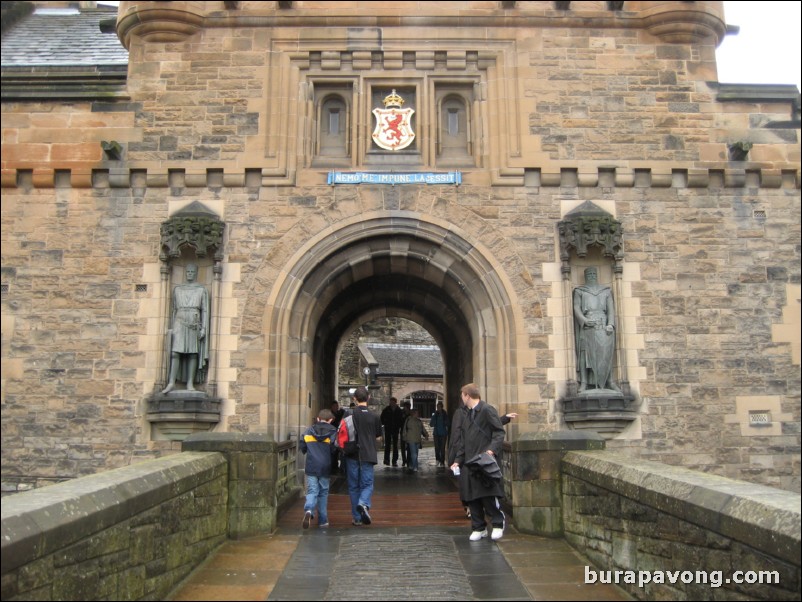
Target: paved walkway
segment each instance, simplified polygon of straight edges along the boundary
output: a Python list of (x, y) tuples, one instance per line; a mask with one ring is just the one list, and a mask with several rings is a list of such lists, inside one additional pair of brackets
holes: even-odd
[(314, 524), (307, 530), (302, 530), (303, 500), (299, 500), (280, 519), (276, 533), (226, 543), (173, 593), (171, 600), (594, 600), (631, 600), (621, 589), (610, 585), (584, 585), (584, 567), (590, 563), (561, 539), (551, 539), (520, 534), (509, 526), (502, 541), (469, 542), (470, 524), (460, 503), (455, 481), (446, 470), (436, 468), (431, 447), (422, 450), (420, 471), (414, 475), (399, 468), (377, 466), (371, 526), (351, 526), (350, 503), (343, 477), (335, 478), (329, 500), (329, 528), (320, 529)]

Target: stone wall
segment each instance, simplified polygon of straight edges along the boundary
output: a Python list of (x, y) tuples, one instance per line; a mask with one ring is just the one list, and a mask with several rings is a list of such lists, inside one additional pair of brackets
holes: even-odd
[(196, 433), (182, 443), (185, 452), (7, 497), (2, 504), (2, 599), (72, 600), (116, 599), (161, 599), (227, 537), (233, 539), (275, 531), (279, 511), (297, 499), (301, 489), (296, 468), (297, 444), (289, 441), (278, 444), (264, 434)]
[(632, 460), (617, 453), (605, 452), (566, 452), (562, 464), (562, 503), (565, 538), (595, 565), (591, 578), (618, 583), (637, 599), (686, 600), (798, 600), (800, 596), (800, 495), (651, 462)]
[(227, 534), (228, 470), (225, 458), (221, 454), (188, 452), (98, 474), (5, 498), (2, 505), (2, 600), (117, 600), (162, 599), (224, 540)]
[[(173, 3), (166, 14), (159, 3), (122, 2), (119, 31), (131, 53), (124, 95), (82, 102), (3, 99), (2, 360), (3, 487), (13, 489), (68, 479), (178, 451), (180, 443), (154, 439), (144, 406), (161, 375), (165, 316), (159, 245), (159, 225), (197, 200), (221, 219), (226, 229), (216, 327), (216, 389), (221, 402), (220, 432), (271, 432), (277, 442), (302, 429), (337, 390), (326, 363), (334, 361), (337, 345), (318, 336), (328, 331), (342, 337), (362, 321), (392, 315), (416, 320), (441, 340), (449, 388), (474, 379), (499, 411), (520, 413), (509, 433), (567, 428), (560, 410), (573, 352), (555, 225), (569, 212), (589, 200), (621, 222), (624, 237), (619, 362), (639, 403), (639, 417), (608, 449), (796, 491), (800, 489), (799, 264), (799, 95), (723, 96), (715, 75), (715, 47), (725, 29), (720, 2), (628, 4), (625, 11), (608, 11), (602, 3), (571, 3), (571, 10), (556, 10), (551, 2), (463, 3), (458, 20), (451, 6), (417, 2), (414, 16), (406, 6), (326, 2), (283, 10), (274, 3)], [(475, 112), (471, 155), (460, 186), (327, 185), (328, 166), (315, 154), (316, 90), (335, 83), (354, 93), (351, 169), (406, 170), (411, 164), (370, 163), (370, 86), (415, 81), (421, 95), (440, 88), (468, 94)], [(442, 171), (434, 139), (436, 98), (419, 103), (420, 169)], [(730, 161), (726, 149), (735, 140), (754, 144), (746, 161)], [(122, 145), (120, 158), (106, 157), (99, 144), (112, 139)], [(371, 300), (352, 300), (377, 279)], [(188, 10), (187, 22), (165, 16)], [(399, 223), (416, 223), (399, 235)]]

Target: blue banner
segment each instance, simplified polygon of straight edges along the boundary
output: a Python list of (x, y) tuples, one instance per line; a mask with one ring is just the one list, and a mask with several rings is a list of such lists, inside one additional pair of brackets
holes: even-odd
[(391, 185), (402, 184), (421, 184), (434, 185), (441, 184), (458, 185), (462, 184), (461, 172), (442, 172), (385, 173), (363, 172), (328, 172), (328, 185), (343, 184), (387, 184)]

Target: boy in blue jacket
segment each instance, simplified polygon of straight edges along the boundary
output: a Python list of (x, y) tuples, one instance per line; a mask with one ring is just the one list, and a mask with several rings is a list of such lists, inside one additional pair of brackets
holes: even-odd
[(314, 425), (305, 431), (300, 442), (301, 453), (307, 454), (305, 469), (307, 489), (302, 525), (303, 529), (308, 529), (313, 518), (313, 513), (317, 506), (318, 527), (328, 527), (327, 504), (332, 464), (332, 456), (335, 451), (334, 444), (336, 437), (336, 429), (331, 423), (334, 417), (332, 412), (328, 409), (321, 409)]

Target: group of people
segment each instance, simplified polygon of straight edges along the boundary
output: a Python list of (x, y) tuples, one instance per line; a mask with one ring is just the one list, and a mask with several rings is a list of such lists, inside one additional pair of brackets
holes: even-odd
[[(454, 473), (460, 475), (460, 494), (472, 522), (471, 540), (476, 541), (488, 536), (487, 520), (493, 528), (489, 536), (495, 540), (503, 535), (505, 519), (499, 502), (503, 494), (500, 468), (504, 426), (515, 414), (500, 417), (494, 408), (481, 400), (477, 385), (470, 383), (461, 388), (461, 406), (454, 412), (451, 426), (441, 401), (428, 423), (433, 432), (437, 465), (444, 468), (446, 443), (450, 436), (448, 464)], [(403, 465), (411, 472), (418, 472), (418, 455), (423, 439), (430, 438), (417, 409), (406, 403), (402, 409), (394, 396), (379, 417), (368, 409), (369, 391), (364, 386), (354, 389), (350, 412), (358, 445), (358, 454), (341, 457), (347, 479), (354, 525), (369, 525), (372, 521), (370, 513), (378, 439), (384, 436), (384, 465), (397, 466), (400, 447)], [(574, 289), (573, 297), (575, 346), (580, 395), (596, 390), (619, 390), (612, 376), (615, 345), (615, 310), (610, 287), (598, 283), (598, 268), (589, 267), (584, 271), (585, 283)], [(185, 269), (186, 282), (173, 289), (171, 328), (168, 332), (170, 361), (167, 385), (160, 393), (167, 395), (173, 392), (177, 381), (186, 383), (186, 390), (192, 392), (196, 383), (203, 381), (209, 355), (209, 292), (198, 280), (198, 265), (188, 264)], [(302, 526), (308, 529), (317, 510), (318, 527), (328, 527), (327, 504), (331, 475), (340, 462), (334, 446), (338, 426), (346, 415), (334, 401), (329, 409), (321, 410), (312, 426), (305, 431), (300, 442), (300, 450), (306, 454), (307, 492)]]
[[(402, 458), (412, 471), (417, 471), (421, 438), (429, 437), (416, 409), (410, 409), (399, 428), (394, 428), (406, 411), (398, 406), (397, 399), (392, 398), (380, 417), (368, 409), (369, 392), (366, 387), (357, 387), (353, 393), (354, 404), (347, 415), (336, 407), (321, 410), (314, 424), (305, 431), (300, 442), (300, 450), (307, 455), (306, 466), (307, 487), (302, 528), (309, 528), (316, 515), (319, 528), (329, 527), (327, 505), (332, 467), (336, 465), (336, 451), (337, 423), (352, 415), (355, 437), (359, 444), (357, 455), (342, 455), (350, 498), (353, 526), (370, 525), (373, 520), (370, 513), (374, 484), (374, 467), (378, 463), (377, 440), (385, 436), (385, 465), (389, 465), (391, 456), (393, 465), (397, 466), (399, 437), (406, 443), (407, 451), (402, 451)], [(500, 418), (495, 408), (481, 400), (478, 387), (472, 383), (461, 388), (461, 405), (455, 412), (450, 425), (442, 402), (438, 402), (436, 411), (429, 420), (435, 439), (436, 459), (438, 466), (446, 466), (445, 444), (451, 434), (448, 458), (449, 467), (459, 478), (460, 496), (472, 522), (471, 541), (478, 541), (489, 536), (494, 540), (502, 538), (505, 527), (505, 518), (500, 501), (504, 494), (500, 468), (503, 442), (505, 437), (503, 426), (517, 415), (512, 413)]]
[(377, 440), (383, 435), (380, 417), (368, 409), (369, 392), (366, 387), (360, 386), (353, 391), (353, 402), (349, 410), (340, 410), (338, 402), (333, 402), (330, 409), (321, 409), (314, 424), (305, 431), (301, 438), (300, 449), (307, 457), (305, 470), (307, 485), (302, 528), (308, 529), (317, 511), (318, 528), (329, 527), (327, 507), (331, 473), (337, 468), (338, 450), (335, 444), (339, 424), (349, 416), (353, 422), (354, 437), (358, 444), (356, 455), (349, 455), (339, 452), (347, 480), (352, 512), (352, 524), (356, 526), (370, 525), (372, 521), (370, 512), (374, 481), (374, 467), (377, 462)]
[[(424, 439), (428, 440), (430, 436), (424, 425), (417, 408), (412, 408), (410, 402), (405, 402), (399, 407), (397, 398), (391, 397), (388, 404), (382, 412), (380, 417), (384, 433), (384, 465), (397, 467), (400, 452), (403, 467), (414, 473), (419, 469), (418, 455)], [(449, 429), (447, 412), (443, 409), (443, 402), (438, 402), (436, 411), (432, 416), (429, 423), (434, 439), (437, 466), (445, 467), (445, 447)]]

